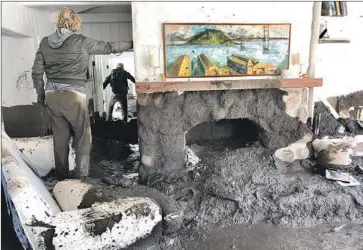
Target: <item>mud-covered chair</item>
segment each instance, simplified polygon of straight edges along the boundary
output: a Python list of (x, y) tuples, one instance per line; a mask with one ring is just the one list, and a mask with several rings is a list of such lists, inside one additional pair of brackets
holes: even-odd
[(11, 216), (17, 236), (25, 249), (104, 249), (118, 249), (123, 248), (150, 234), (155, 226), (162, 220), (161, 210), (154, 200), (143, 197), (137, 197), (117, 199), (112, 201), (95, 204), (88, 208), (71, 211), (62, 211), (38, 175), (33, 172), (37, 170), (29, 159), (22, 154), (8, 135), (2, 130), (2, 186), (4, 190), (9, 212)]

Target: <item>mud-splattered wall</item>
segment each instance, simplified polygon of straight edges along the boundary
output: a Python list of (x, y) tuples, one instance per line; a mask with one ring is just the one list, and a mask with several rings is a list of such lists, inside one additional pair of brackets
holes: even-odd
[(361, 78), (362, 73), (361, 66), (361, 58), (363, 58), (363, 2), (359, 1), (360, 2), (347, 2), (348, 16), (342, 18), (326, 17), (322, 18), (320, 23), (327, 22), (329, 38), (334, 38), (349, 39), (351, 43), (320, 44), (318, 48), (318, 60), (316, 64), (316, 77), (324, 77), (324, 86), (321, 88), (316, 88), (315, 93), (326, 98), (349, 94), (356, 91), (363, 90), (363, 86)]
[(47, 133), (49, 121), (46, 113), (38, 107), (33, 106), (32, 103), (36, 101), (36, 96), (31, 77), (31, 69), (36, 52), (40, 41), (43, 37), (48, 35), (53, 29), (53, 25), (50, 21), (50, 12), (22, 6), (20, 3), (9, 3), (2, 3), (2, 58), (1, 62), (2, 66), (2, 74), (1, 78), (2, 86), (2, 108), (5, 128), (10, 136), (43, 135)]
[(16, 3), (2, 3), (2, 14), (3, 19), (2, 27), (9, 31), (2, 34), (2, 106), (27, 105), (36, 100), (35, 91), (32, 86), (31, 69), (40, 40), (54, 29), (50, 20), (50, 12), (22, 6)]
[[(301, 60), (304, 64), (308, 62), (312, 15), (313, 2), (208, 2), (132, 2), (133, 28), (135, 59), (136, 78), (140, 80), (148, 74), (147, 45), (149, 44), (162, 45), (162, 23), (167, 22), (205, 22), (228, 23), (292, 23), (291, 38), (291, 54), (298, 52), (301, 54)], [(160, 67), (163, 69), (163, 59)]]
[[(284, 2), (192, 2), (185, 3), (177, 2), (132, 2), (134, 48), (135, 56), (135, 72), (137, 80), (141, 80), (148, 75), (147, 44), (154, 44), (163, 45), (162, 34), (162, 23), (167, 22), (206, 22), (229, 23), (292, 23), (291, 36), (290, 56), (298, 52), (300, 53), (300, 60), (307, 68), (311, 32), (312, 14), (313, 2), (296, 2), (292, 3)], [(306, 89), (290, 89), (289, 96), (284, 98), (287, 108), (287, 113), (294, 117), (299, 117), (301, 121), (306, 122), (308, 115), (307, 107), (308, 97)], [(163, 71), (163, 60), (161, 55), (161, 71)], [(186, 80), (184, 79), (171, 79), (174, 81)]]
[[(136, 76), (139, 81), (148, 74), (147, 44), (157, 44), (162, 45), (162, 23), (167, 22), (212, 22), (235, 23), (266, 23), (287, 22), (292, 24), (291, 43), (291, 55), (297, 52), (301, 53), (301, 62), (307, 67), (311, 29), (313, 2), (190, 2), (186, 3), (178, 2), (132, 2), (132, 9)], [(316, 89), (316, 93), (324, 97), (338, 96), (363, 89), (360, 79), (360, 60), (363, 56), (363, 31), (363, 2), (351, 2), (347, 3), (348, 11), (348, 16), (341, 18), (325, 18), (328, 23), (328, 32), (331, 38), (343, 38), (350, 39), (351, 43), (320, 44), (318, 48), (318, 61), (316, 67), (316, 77), (324, 77), (324, 86)], [(163, 69), (163, 59), (160, 67)]]

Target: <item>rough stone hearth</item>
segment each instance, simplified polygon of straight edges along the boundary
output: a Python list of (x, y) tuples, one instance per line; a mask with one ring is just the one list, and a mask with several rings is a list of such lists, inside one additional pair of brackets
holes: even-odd
[[(156, 173), (169, 175), (178, 173), (177, 169), (182, 168), (186, 163), (185, 145), (186, 141), (185, 135), (191, 128), (201, 123), (209, 121), (216, 121), (224, 119), (233, 119), (246, 118), (257, 125), (260, 129), (259, 140), (264, 147), (273, 151), (287, 146), (303, 137), (309, 131), (308, 127), (297, 118), (286, 113), (286, 105), (283, 98), (288, 93), (278, 89), (255, 89), (251, 90), (237, 90), (198, 92), (187, 92), (180, 94), (175, 92), (169, 93), (139, 94), (138, 99), (138, 131), (141, 157), (140, 176), (142, 180)], [(243, 136), (243, 127), (241, 127), (241, 136)]]

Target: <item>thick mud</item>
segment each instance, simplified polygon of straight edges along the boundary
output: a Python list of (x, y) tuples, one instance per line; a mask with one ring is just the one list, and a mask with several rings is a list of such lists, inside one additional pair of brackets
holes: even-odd
[[(214, 150), (195, 145), (191, 145), (192, 150), (199, 156), (200, 161), (192, 170), (188, 171), (188, 179), (169, 185), (167, 179), (152, 186), (171, 195), (181, 203), (185, 210), (185, 225), (193, 225), (206, 229), (215, 224), (222, 226), (238, 223), (256, 223), (262, 221), (274, 225), (294, 227), (312, 227), (318, 224), (332, 222), (358, 221), (363, 216), (363, 191), (361, 187), (342, 188), (335, 182), (330, 182), (321, 176), (311, 173), (312, 163), (307, 160), (288, 165), (276, 164), (268, 151), (257, 144), (251, 147), (232, 150), (224, 150), (220, 149)], [(351, 172), (358, 180), (363, 181), (363, 176)]]
[[(173, 175), (177, 178), (185, 163), (185, 134), (194, 127), (206, 122), (240, 119), (244, 119), (258, 127), (259, 135), (259, 140), (264, 147), (275, 150), (286, 146), (302, 138), (305, 134), (310, 132), (308, 126), (300, 122), (298, 118), (290, 117), (285, 111), (285, 104), (282, 97), (288, 93), (277, 89), (252, 89), (250, 90), (185, 92), (179, 95), (177, 92), (144, 94), (138, 96), (138, 133), (142, 155), (142, 160), (139, 172), (142, 181), (148, 182), (155, 175), (163, 175), (168, 176)], [(239, 127), (239, 136), (246, 136), (250, 132), (242, 126), (246, 124), (242, 122)]]
[(317, 113), (321, 114), (321, 120), (319, 128), (319, 137), (329, 136), (331, 137), (348, 136), (363, 135), (363, 128), (359, 126), (359, 125), (355, 120), (347, 119), (343, 119), (341, 118), (337, 120), (332, 115), (326, 106), (321, 102), (315, 104), (314, 114), (318, 114)]
[(337, 106), (338, 111), (347, 110), (352, 107), (355, 107), (354, 115), (356, 116), (358, 106), (363, 106), (363, 91), (359, 91), (343, 96), (341, 96), (337, 97), (338, 108)]
[[(139, 148), (134, 139), (123, 136), (113, 137), (112, 133), (125, 133), (122, 131), (137, 131), (133, 128), (123, 130), (117, 125), (111, 124), (115, 128), (104, 133), (100, 128), (99, 136), (94, 136), (92, 153), (91, 178), (96, 179), (95, 186), (103, 190), (103, 198), (92, 194), (95, 190), (90, 190), (90, 195), (83, 205), (87, 208), (95, 202), (125, 195), (143, 195), (155, 199), (162, 208), (164, 216), (177, 210), (183, 212), (183, 220), (173, 228), (171, 233), (165, 230), (165, 225), (156, 227), (152, 236), (138, 242), (128, 249), (281, 249), (363, 249), (361, 241), (363, 210), (363, 187), (341, 187), (337, 182), (328, 180), (324, 176), (314, 173), (315, 162), (313, 158), (288, 164), (283, 163), (273, 158), (273, 151), (260, 140), (228, 146), (229, 140), (188, 140), (187, 162), (177, 175), (155, 175), (142, 187), (138, 175), (140, 160)], [(322, 113), (319, 137), (363, 134), (360, 129), (351, 130), (346, 124), (355, 121), (341, 120), (337, 121), (323, 105), (318, 102), (315, 112)], [(355, 157), (350, 167), (349, 172), (363, 184), (363, 173), (357, 170), (357, 166), (363, 167), (363, 157)], [(347, 225), (335, 233), (333, 228), (343, 225)], [(171, 205), (170, 212), (165, 204)], [(346, 128), (343, 134), (341, 127)]]
[(319, 137), (330, 136), (338, 136), (342, 135), (339, 131), (344, 125), (340, 123), (337, 119), (334, 118), (328, 109), (322, 102), (319, 102), (315, 104), (314, 111), (315, 114), (319, 114), (321, 115), (321, 119), (319, 127)]
[[(183, 221), (174, 232), (168, 235), (164, 225), (156, 228), (152, 236), (138, 242), (128, 249), (228, 249), (235, 246), (231, 249), (268, 249), (269, 244), (275, 244), (272, 249), (319, 249), (327, 244), (340, 245), (348, 236), (344, 233), (332, 233), (322, 229), (314, 229), (317, 225), (360, 223), (363, 217), (363, 190), (361, 186), (345, 188), (334, 182), (312, 172), (314, 160), (297, 161), (292, 164), (284, 164), (274, 160), (271, 151), (263, 147), (258, 141), (243, 148), (227, 147), (223, 144), (202, 142), (189, 145), (188, 161), (179, 178), (156, 178), (148, 183), (148, 187), (139, 185), (138, 171), (139, 157), (138, 146), (108, 140), (106, 144), (116, 151), (120, 151), (128, 157), (103, 156), (105, 148), (94, 146), (92, 156), (91, 178), (99, 179), (92, 184), (103, 191), (103, 196), (93, 196), (88, 206), (105, 198), (125, 196), (147, 196), (156, 200), (161, 206), (165, 217), (165, 204), (172, 204), (172, 213), (176, 208), (184, 213)], [(363, 174), (355, 170), (355, 166), (363, 166), (363, 159), (358, 157), (353, 159), (351, 174), (363, 184)], [(348, 241), (347, 249), (359, 249), (354, 235), (358, 232), (353, 228), (348, 232), (354, 237)], [(252, 236), (248, 239), (244, 239), (253, 233), (260, 232), (263, 236), (260, 240)], [(320, 244), (313, 244), (319, 237), (309, 231), (322, 235)], [(301, 244), (297, 245), (295, 235), (299, 235)], [(246, 241), (244, 246), (235, 242), (239, 240)], [(124, 177), (131, 182), (125, 187)], [(220, 237), (219, 243), (215, 244), (215, 237)], [(279, 237), (274, 242), (270, 239), (274, 237)], [(243, 227), (244, 222), (251, 226)], [(159, 194), (154, 197), (153, 192)], [(156, 196), (161, 195), (161, 199)]]
[[(361, 187), (342, 187), (337, 183), (313, 172), (314, 159), (299, 161), (287, 165), (272, 158), (273, 151), (263, 146), (259, 140), (251, 143), (228, 146), (229, 140), (189, 140), (188, 161), (177, 177), (160, 175), (148, 181), (147, 186), (160, 192), (178, 205), (183, 212), (184, 216), (181, 228), (176, 233), (167, 235), (163, 231), (163, 227), (157, 228), (152, 236), (135, 244), (130, 249), (287, 249), (320, 249), (327, 244), (339, 245), (347, 239), (346, 234), (330, 232), (325, 225), (337, 225), (353, 223), (361, 223), (363, 216), (363, 191)], [(107, 140), (100, 143), (96, 141), (93, 154), (92, 178), (100, 178), (116, 192), (121, 187), (127, 187), (131, 190), (139, 186), (139, 177), (133, 177), (131, 183), (125, 183), (124, 175), (137, 174), (140, 157), (137, 144), (131, 145), (126, 143)], [(315, 111), (322, 114), (319, 137), (328, 136), (339, 136), (359, 134), (359, 131), (350, 131), (342, 120), (337, 121), (323, 105), (318, 103)], [(350, 173), (363, 184), (363, 174), (355, 170), (357, 166), (363, 166), (363, 159), (354, 157)], [(360, 249), (354, 237), (346, 244), (346, 249)], [(262, 241), (252, 236), (249, 240), (245, 240), (252, 232), (261, 234), (266, 238)], [(352, 227), (349, 234), (353, 236), (358, 232)], [(311, 232), (324, 236), (316, 243), (319, 238)], [(345, 132), (340, 134), (341, 126), (345, 127)], [(240, 243), (245, 241), (245, 245), (235, 243), (238, 238)], [(219, 237), (218, 244), (215, 244), (215, 237)], [(294, 235), (300, 235), (299, 242)], [(286, 240), (281, 239), (286, 234)], [(279, 238), (271, 241), (273, 237)], [(243, 226), (246, 222), (249, 226)], [(315, 228), (320, 225), (321, 229)]]
[[(234, 249), (243, 250), (293, 250), (319, 250), (323, 249), (340, 250), (354, 250), (363, 249), (363, 243), (360, 238), (363, 233), (362, 224), (326, 224), (313, 228), (306, 229), (277, 227), (259, 223), (254, 225), (246, 224), (223, 227), (215, 227), (209, 231), (189, 232), (187, 237), (194, 236), (191, 238), (185, 238), (179, 242), (180, 249), (220, 250)], [(333, 229), (343, 225), (345, 226), (337, 232)]]

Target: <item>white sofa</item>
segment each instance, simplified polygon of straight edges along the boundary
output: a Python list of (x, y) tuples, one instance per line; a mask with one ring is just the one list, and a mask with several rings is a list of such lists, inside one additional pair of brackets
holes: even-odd
[[(150, 234), (155, 226), (162, 220), (161, 209), (153, 200), (143, 197), (116, 199), (111, 202), (97, 203), (89, 208), (71, 211), (62, 211), (55, 200), (49, 192), (42, 181), (31, 169), (32, 168), (40, 175), (44, 175), (48, 170), (49, 166), (44, 166), (44, 162), (53, 162), (46, 159), (47, 155), (43, 150), (44, 159), (40, 155), (39, 162), (32, 163), (33, 158), (28, 157), (21, 153), (14, 142), (6, 133), (2, 130), (2, 185), (4, 189), (9, 211), (12, 216), (15, 230), (24, 249), (67, 249), (71, 250), (102, 249), (118, 249), (123, 248)], [(36, 138), (41, 143), (47, 144), (48, 138)], [(24, 147), (25, 152), (35, 148), (32, 143), (28, 144), (34, 148)], [(31, 168), (27, 164), (31, 165)]]

